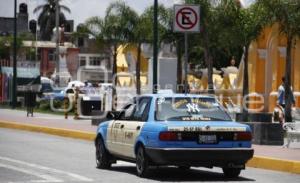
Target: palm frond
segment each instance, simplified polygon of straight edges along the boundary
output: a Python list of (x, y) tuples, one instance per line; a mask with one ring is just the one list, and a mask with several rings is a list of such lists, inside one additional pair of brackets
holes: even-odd
[(46, 4), (42, 4), (44, 5), (40, 5), (35, 8), (34, 7), (33, 13), (36, 13), (44, 8)]
[(71, 13), (71, 11), (68, 7), (64, 5), (60, 5), (60, 9), (65, 11), (69, 13)]

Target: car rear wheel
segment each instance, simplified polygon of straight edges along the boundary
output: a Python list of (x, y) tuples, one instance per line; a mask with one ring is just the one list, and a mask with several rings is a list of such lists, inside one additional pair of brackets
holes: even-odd
[(241, 169), (237, 168), (223, 168), (223, 172), (225, 176), (225, 177), (230, 178), (236, 178), (240, 175)]
[(143, 147), (144, 146), (139, 146), (137, 151), (136, 160), (136, 165), (137, 175), (141, 177), (146, 177), (149, 171), (149, 161), (148, 156), (147, 156)]
[(97, 168), (103, 169), (107, 169), (111, 167), (110, 158), (110, 156), (107, 150), (106, 150), (102, 139), (101, 138), (97, 140), (96, 151), (96, 162)]

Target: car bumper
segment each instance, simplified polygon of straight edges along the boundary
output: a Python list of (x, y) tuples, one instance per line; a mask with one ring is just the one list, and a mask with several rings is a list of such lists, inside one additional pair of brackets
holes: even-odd
[(230, 167), (243, 168), (246, 162), (253, 157), (254, 151), (252, 148), (146, 148), (146, 152), (149, 157), (154, 164), (163, 165), (179, 165), (194, 166), (198, 166), (215, 167), (213, 166), (222, 167)]

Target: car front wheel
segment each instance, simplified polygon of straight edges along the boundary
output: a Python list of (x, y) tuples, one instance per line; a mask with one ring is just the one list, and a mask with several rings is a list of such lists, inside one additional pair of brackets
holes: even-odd
[(110, 168), (111, 166), (110, 160), (110, 156), (106, 149), (105, 148), (104, 144), (102, 139), (101, 138), (97, 140), (96, 151), (96, 162), (97, 168), (106, 169)]
[(223, 172), (225, 176), (225, 177), (230, 178), (236, 178), (240, 175), (241, 169), (237, 168), (223, 168)]
[(146, 177), (148, 173), (149, 169), (149, 160), (147, 156), (143, 147), (144, 146), (139, 146), (138, 151), (137, 149), (136, 160), (136, 165), (137, 175), (141, 177)]

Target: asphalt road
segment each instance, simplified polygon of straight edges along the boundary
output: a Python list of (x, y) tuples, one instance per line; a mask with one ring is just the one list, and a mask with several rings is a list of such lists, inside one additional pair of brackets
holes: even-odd
[(78, 182), (82, 183), (89, 182), (117, 182), (121, 183), (128, 182), (154, 182), (158, 181), (169, 182), (221, 182), (225, 181), (230, 182), (260, 182), (264, 183), (269, 182), (275, 183), (276, 182), (300, 182), (300, 175), (285, 173), (252, 168), (248, 168), (242, 172), (239, 179), (232, 180), (224, 178), (221, 169), (216, 168), (214, 169), (196, 168), (186, 171), (179, 170), (175, 167), (170, 167), (160, 168), (153, 171), (148, 179), (144, 179), (140, 178), (135, 175), (135, 165), (130, 163), (122, 162), (121, 161), (114, 165), (111, 170), (101, 170), (95, 168), (94, 153), (95, 150), (92, 142), (35, 133), (0, 128), (0, 183), (50, 183), (59, 182), (74, 183)]

